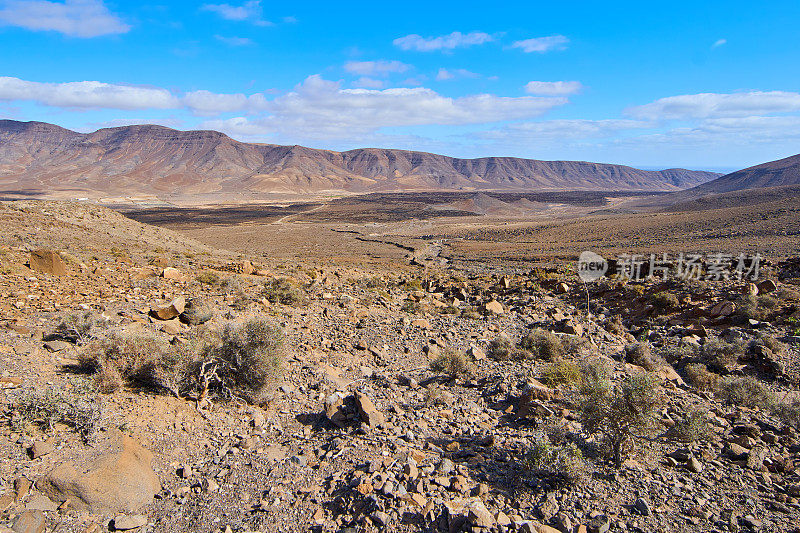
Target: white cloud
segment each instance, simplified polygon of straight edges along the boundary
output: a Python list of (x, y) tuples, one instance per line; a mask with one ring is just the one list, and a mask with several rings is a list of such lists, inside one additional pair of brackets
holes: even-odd
[(716, 48), (724, 45), (727, 44), (727, 40), (723, 38), (724, 39), (719, 39), (712, 44), (712, 48)]
[(239, 6), (234, 6), (226, 3), (218, 4), (205, 4), (201, 6), (200, 10), (214, 12), (224, 19), (234, 21), (248, 21), (260, 26), (268, 26), (274, 24), (262, 18), (262, 10), (260, 0), (250, 0)]
[(475, 137), (513, 144), (536, 142), (551, 142), (558, 143), (565, 139), (588, 139), (607, 138), (626, 130), (633, 130), (652, 127), (652, 123), (642, 121), (618, 119), (598, 120), (570, 119), (560, 119), (545, 121), (511, 124), (500, 128), (478, 133)]
[[(478, 124), (535, 117), (567, 102), (566, 98), (522, 97), (502, 97), (486, 94), (453, 98), (445, 97), (428, 88), (393, 88), (381, 90), (365, 89), (342, 89), (339, 83), (326, 80), (318, 75), (309, 77), (292, 91), (271, 101), (266, 107), (270, 115), (250, 121), (242, 117), (225, 123), (228, 132), (247, 131), (253, 136), (258, 130), (265, 133), (278, 131), (294, 138), (332, 139), (351, 138), (387, 127), (396, 127), (426, 125), (455, 125)], [(218, 123), (209, 122), (210, 127)]]
[(734, 117), (793, 112), (800, 111), (800, 93), (779, 91), (772, 91), (766, 92), (754, 91), (738, 93), (705, 93), (689, 95), (681, 95), (663, 98), (648, 104), (628, 108), (624, 113), (637, 118), (660, 120), (676, 119), (680, 120), (704, 118)]
[(24, 0), (8, 0), (2, 4), (0, 11), (0, 25), (16, 26), (36, 31), (55, 31), (71, 37), (89, 38), (112, 34), (119, 34), (128, 32), (131, 27), (109, 11), (101, 0), (67, 0), (63, 2), (54, 2), (43, 0), (28, 1)]
[(409, 70), (410, 66), (399, 61), (378, 60), (376, 61), (349, 61), (345, 63), (344, 68), (347, 72), (363, 76), (384, 76), (393, 73), (402, 73)]
[(245, 111), (252, 113), (264, 110), (268, 107), (268, 101), (262, 94), (258, 93), (249, 96), (242, 94), (225, 94), (215, 93), (205, 90), (198, 90), (186, 94), (180, 101), (194, 113), (200, 115), (216, 115), (221, 113)]
[(227, 37), (219, 35), (215, 35), (216, 39), (230, 46), (249, 46), (255, 44), (251, 39), (242, 37)]
[(526, 53), (531, 53), (535, 52), (540, 53), (544, 53), (553, 50), (564, 50), (569, 42), (568, 38), (562, 35), (554, 35), (545, 37), (533, 38), (516, 41), (510, 46), (513, 48), (520, 48)]
[(60, 107), (129, 109), (147, 109), (151, 108), (162, 109), (178, 107), (179, 101), (166, 89), (111, 84), (94, 81), (85, 81), (61, 83), (43, 83), (27, 81), (11, 77), (0, 77), (0, 100), (23, 100), (34, 101), (44, 105)]
[(352, 86), (357, 87), (375, 89), (380, 89), (384, 88), (386, 84), (383, 80), (367, 77), (361, 77), (351, 83)]
[(525, 84), (525, 91), (530, 94), (545, 95), (568, 95), (575, 94), (583, 89), (583, 85), (577, 81), (558, 81), (554, 82), (532, 81)]
[(486, 33), (475, 31), (466, 34), (456, 31), (448, 35), (433, 37), (423, 37), (417, 34), (411, 34), (400, 38), (394, 39), (393, 44), (403, 50), (429, 51), (444, 50), (452, 50), (456, 48), (485, 44), (494, 40), (492, 36)]
[(455, 79), (460, 78), (479, 78), (480, 75), (465, 69), (450, 69), (440, 68), (437, 74), (435, 79), (438, 81), (446, 81)]

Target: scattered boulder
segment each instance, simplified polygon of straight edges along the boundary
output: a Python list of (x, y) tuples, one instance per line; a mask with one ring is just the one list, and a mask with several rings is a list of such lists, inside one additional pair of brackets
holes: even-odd
[(761, 294), (765, 294), (773, 292), (778, 288), (776, 282), (770, 279), (767, 279), (762, 281), (757, 284), (758, 292)]
[(39, 249), (30, 252), (30, 256), (29, 263), (31, 270), (45, 274), (56, 275), (67, 275), (66, 266), (58, 253), (50, 250)]
[(97, 513), (134, 512), (151, 501), (153, 497), (160, 489), (160, 480), (151, 467), (152, 453), (118, 430), (112, 430), (110, 437), (112, 442), (100, 455), (83, 467), (68, 462), (60, 465), (44, 476), (36, 485), (54, 501), (62, 501), (70, 500), (70, 505)]
[(43, 512), (39, 510), (26, 510), (16, 519), (11, 529), (14, 533), (44, 533), (45, 529), (45, 517)]
[(204, 299), (193, 298), (185, 303), (184, 309), (180, 315), (180, 319), (184, 322), (190, 325), (200, 325), (210, 320), (213, 316), (213, 309)]
[(162, 320), (170, 320), (178, 316), (183, 313), (187, 302), (183, 296), (179, 296), (175, 298), (168, 304), (164, 306), (159, 306), (153, 307), (151, 311), (153, 315)]
[(498, 314), (504, 314), (505, 310), (502, 304), (494, 299), (486, 303), (484, 307), (487, 313)]

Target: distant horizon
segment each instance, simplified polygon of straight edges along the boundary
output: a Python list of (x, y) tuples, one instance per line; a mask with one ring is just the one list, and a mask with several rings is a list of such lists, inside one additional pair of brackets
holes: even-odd
[[(348, 150), (371, 149), (412, 151), (430, 153), (458, 159), (476, 159), (492, 157), (501, 158), (515, 158), (545, 161), (581, 161), (593, 163), (613, 165), (621, 165), (648, 171), (661, 171), (676, 168), (684, 168), (688, 170), (718, 173), (723, 175), (766, 162), (766, 161), (759, 162), (743, 167), (689, 168), (673, 166), (666, 166), (662, 167), (630, 164), (611, 161), (598, 161), (583, 159), (561, 160), (551, 160), (532, 157), (525, 157), (513, 155), (497, 154), (480, 155), (473, 157), (465, 158), (445, 153), (429, 152), (422, 150), (416, 150), (412, 148), (402, 148), (387, 146), (364, 146)], [(196, 131), (213, 131), (224, 134), (238, 142), (254, 144), (259, 144), (253, 141), (238, 139), (234, 136), (212, 129), (183, 129), (146, 122), (121, 126), (107, 126), (103, 128), (97, 128), (84, 130), (68, 128), (60, 124), (33, 119), (28, 121), (16, 121), (20, 122), (35, 122), (49, 124), (83, 134), (89, 134), (105, 128), (117, 128), (131, 126), (159, 126), (183, 132)], [(320, 150), (337, 151), (330, 148), (301, 145), (307, 148)], [(15, 120), (13, 119), (0, 118), (0, 120)]]

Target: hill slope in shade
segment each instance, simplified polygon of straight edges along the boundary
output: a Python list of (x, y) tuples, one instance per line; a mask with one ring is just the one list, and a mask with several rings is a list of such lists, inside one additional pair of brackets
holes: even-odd
[(724, 193), (748, 189), (800, 185), (800, 154), (782, 159), (765, 163), (727, 174), (714, 180), (699, 186), (687, 192), (712, 193)]
[(81, 197), (135, 196), (169, 198), (192, 196), (212, 198), (228, 195), (255, 195), (267, 193), (300, 194), (332, 192), (348, 192), (446, 190), (576, 190), (665, 191), (686, 189), (718, 177), (716, 173), (679, 169), (647, 171), (620, 165), (572, 161), (542, 161), (509, 157), (461, 159), (423, 152), (370, 148), (339, 152), (295, 146), (241, 143), (215, 131), (179, 131), (159, 126), (143, 125), (101, 129), (89, 134), (78, 133), (47, 123), (0, 120), (0, 191), (32, 195)]

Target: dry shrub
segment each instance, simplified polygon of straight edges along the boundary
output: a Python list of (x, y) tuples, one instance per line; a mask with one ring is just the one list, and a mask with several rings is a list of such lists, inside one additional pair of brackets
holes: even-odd
[(753, 294), (741, 297), (737, 302), (736, 314), (744, 318), (762, 321), (768, 318), (777, 306), (778, 302), (775, 298), (765, 295), (754, 296)]
[(71, 389), (66, 389), (54, 387), (48, 387), (43, 390), (33, 389), (26, 389), (12, 404), (12, 413), (11, 421), (12, 429), (18, 433), (27, 433), (33, 427), (38, 427), (44, 431), (52, 431), (54, 424), (61, 423), (73, 428), (82, 438), (86, 443), (102, 417), (102, 407), (95, 394), (85, 383), (79, 382)]
[(221, 281), (220, 276), (215, 272), (211, 270), (204, 270), (204, 271), (196, 275), (195, 280), (202, 284), (214, 286), (219, 285)]
[(639, 366), (653, 372), (664, 365), (664, 361), (657, 355), (652, 352), (651, 345), (645, 341), (640, 343), (635, 343), (625, 346), (625, 358), (626, 362)]
[(612, 458), (617, 467), (621, 466), (627, 448), (632, 447), (634, 442), (633, 437), (648, 432), (655, 424), (655, 410), (660, 404), (660, 398), (656, 391), (657, 378), (648, 372), (627, 377), (621, 384), (615, 386), (606, 378), (602, 378), (596, 368), (584, 376), (581, 392), (581, 419), (585, 429), (590, 433), (600, 433), (608, 455)]
[(697, 363), (692, 363), (694, 364), (689, 364), (684, 367), (684, 372), (689, 383), (691, 384), (699, 390), (707, 390), (712, 391), (717, 389), (720, 380), (720, 376), (709, 371), (705, 364)]
[(490, 341), (488, 347), (488, 355), (496, 360), (510, 360), (514, 351), (514, 346), (512, 342), (509, 338), (503, 336), (499, 336)]
[(74, 313), (64, 316), (58, 325), (55, 330), (55, 334), (60, 337), (70, 340), (75, 343), (82, 344), (88, 341), (92, 336), (93, 330), (98, 323), (90, 311), (82, 313)]
[(772, 412), (774, 416), (776, 416), (785, 426), (793, 426), (796, 428), (800, 427), (800, 398), (795, 397), (789, 400), (785, 399), (774, 404)]
[(773, 407), (776, 402), (774, 394), (763, 384), (755, 378), (751, 376), (745, 376), (741, 377), (729, 377), (723, 380), (718, 389), (718, 395), (727, 403), (756, 409), (767, 410)]
[(95, 384), (102, 393), (112, 393), (126, 384), (145, 388), (166, 390), (177, 396), (188, 365), (192, 356), (184, 347), (170, 345), (165, 338), (151, 332), (117, 331), (93, 342), (80, 355), (80, 362), (83, 367), (95, 373)]
[(220, 388), (224, 393), (241, 397), (250, 402), (255, 403), (260, 401), (266, 389), (281, 375), (283, 358), (285, 354), (285, 337), (282, 329), (263, 319), (251, 319), (241, 323), (228, 322), (218, 333), (216, 341), (205, 348), (203, 361), (198, 364), (199, 371), (211, 377), (207, 385)]
[(726, 372), (732, 369), (738, 364), (740, 358), (744, 353), (744, 347), (738, 344), (729, 343), (719, 339), (708, 339), (702, 346), (700, 350), (700, 357), (702, 361), (706, 366), (715, 370)]
[(616, 315), (611, 319), (607, 320), (604, 325), (604, 328), (609, 332), (616, 335), (623, 335), (627, 331), (622, 321), (621, 315)]
[(434, 371), (448, 374), (452, 378), (467, 376), (472, 373), (472, 364), (466, 355), (462, 352), (454, 350), (450, 348), (445, 348), (430, 364), (430, 368)]
[(551, 332), (537, 328), (532, 331), (521, 339), (518, 347), (528, 353), (533, 357), (552, 361), (564, 354), (565, 349), (560, 338)]

